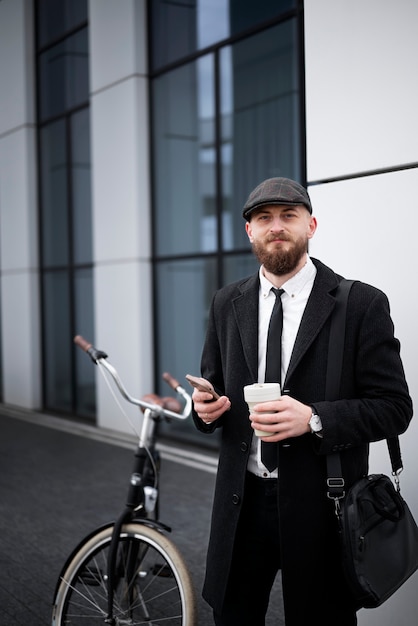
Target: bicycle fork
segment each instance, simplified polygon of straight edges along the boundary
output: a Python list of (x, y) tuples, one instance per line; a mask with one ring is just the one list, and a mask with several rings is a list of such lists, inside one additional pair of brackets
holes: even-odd
[[(133, 517), (134, 510), (145, 503), (145, 496), (143, 483), (141, 475), (144, 467), (146, 454), (144, 450), (139, 447), (136, 456), (137, 460), (131, 478), (125, 510), (116, 521), (113, 528), (111, 542), (109, 547), (109, 551), (107, 571), (107, 589), (108, 609), (105, 623), (115, 626), (116, 625), (113, 608), (114, 595), (114, 591), (117, 580), (117, 559), (120, 536), (123, 524), (131, 520)], [(130, 555), (128, 550), (128, 556), (129, 560), (127, 570), (128, 576), (127, 581), (127, 590), (129, 594), (132, 593), (133, 583), (135, 574), (134, 569), (134, 565), (136, 561), (136, 555)]]

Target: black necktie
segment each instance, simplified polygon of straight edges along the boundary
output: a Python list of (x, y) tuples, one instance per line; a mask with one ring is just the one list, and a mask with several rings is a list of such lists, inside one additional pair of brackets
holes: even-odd
[[(283, 289), (271, 288), (275, 294), (276, 298), (270, 320), (267, 340), (266, 363), (265, 382), (276, 382), (281, 383), (281, 345), (283, 321), (283, 316), (281, 296), (284, 291)], [(261, 460), (271, 473), (277, 466), (278, 445), (274, 442), (267, 442), (261, 441)]]

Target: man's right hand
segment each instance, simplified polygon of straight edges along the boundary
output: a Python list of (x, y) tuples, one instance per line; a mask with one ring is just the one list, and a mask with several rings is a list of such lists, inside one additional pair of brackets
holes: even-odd
[(196, 390), (193, 391), (192, 398), (195, 411), (200, 419), (206, 424), (211, 424), (224, 414), (231, 406), (231, 402), (227, 396), (222, 396), (217, 400), (212, 400), (212, 395), (209, 393)]

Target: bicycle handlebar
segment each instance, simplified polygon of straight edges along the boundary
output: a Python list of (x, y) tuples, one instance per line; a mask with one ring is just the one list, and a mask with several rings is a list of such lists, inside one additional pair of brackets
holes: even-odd
[(74, 336), (74, 343), (89, 355), (91, 359), (95, 364), (100, 365), (106, 369), (112, 377), (116, 384), (122, 396), (129, 402), (143, 409), (148, 409), (153, 413), (157, 415), (182, 420), (188, 418), (191, 412), (192, 404), (191, 397), (174, 377), (166, 371), (162, 376), (166, 383), (175, 391), (182, 396), (185, 401), (185, 405), (183, 409), (180, 413), (170, 410), (163, 404), (157, 404), (145, 401), (144, 399), (139, 399), (135, 398), (129, 394), (121, 380), (116, 370), (111, 364), (107, 362), (108, 355), (104, 352), (95, 348), (94, 346), (80, 335)]
[(88, 354), (93, 362), (97, 364), (100, 359), (106, 359), (108, 355), (104, 352), (96, 349), (95, 347), (80, 335), (76, 335), (74, 338), (74, 343), (80, 347), (84, 351)]
[(170, 373), (166, 372), (162, 374), (162, 377), (165, 381), (173, 390), (177, 390), (177, 389), (180, 385), (180, 384)]

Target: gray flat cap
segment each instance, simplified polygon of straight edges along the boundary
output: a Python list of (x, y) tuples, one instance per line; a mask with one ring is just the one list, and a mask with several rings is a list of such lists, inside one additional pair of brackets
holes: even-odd
[(289, 205), (293, 206), (304, 205), (312, 215), (312, 208), (309, 196), (305, 188), (297, 182), (287, 178), (276, 177), (268, 179), (259, 184), (250, 194), (243, 210), (243, 217), (248, 221), (253, 211), (261, 206), (270, 205)]

